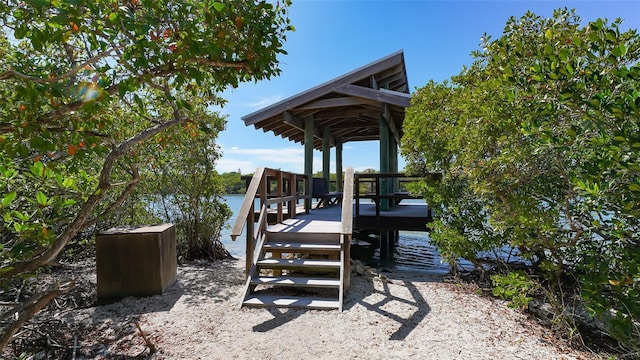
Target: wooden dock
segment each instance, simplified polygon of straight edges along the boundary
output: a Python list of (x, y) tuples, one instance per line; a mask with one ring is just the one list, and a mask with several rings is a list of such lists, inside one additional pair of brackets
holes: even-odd
[[(341, 309), (344, 292), (349, 285), (350, 273), (350, 249), (353, 233), (373, 231), (380, 235), (380, 257), (386, 254), (388, 246), (394, 242), (393, 234), (397, 234), (398, 230), (426, 230), (430, 215), (427, 204), (422, 201), (404, 201), (409, 197), (406, 193), (396, 194), (382, 194), (378, 191), (354, 198), (354, 173), (350, 168), (345, 175), (343, 203), (317, 208), (312, 203), (309, 195), (285, 192), (280, 188), (276, 188), (277, 196), (267, 195), (265, 183), (274, 178), (278, 179), (277, 184), (296, 183), (302, 176), (269, 169), (258, 169), (250, 184), (237, 221), (232, 231), (232, 236), (239, 236), (244, 226), (247, 231), (247, 278), (241, 306), (264, 307), (268, 306), (287, 307), (298, 307), (314, 309)], [(255, 212), (256, 198), (260, 199), (260, 212)], [(291, 185), (281, 187), (292, 189)]]
[[(275, 170), (262, 168), (257, 171), (249, 185), (236, 225), (232, 230), (232, 236), (238, 236), (246, 224), (247, 236), (247, 278), (240, 306), (265, 307), (271, 306), (282, 307), (298, 307), (312, 309), (335, 309), (342, 310), (343, 295), (350, 282), (350, 245), (352, 229), (352, 185), (345, 189), (345, 197), (349, 201), (339, 205), (311, 210), (310, 192), (302, 193), (286, 193), (283, 189), (298, 189), (285, 183), (294, 184), (298, 181), (298, 175), (285, 173)], [(267, 196), (265, 184), (270, 182), (269, 178), (277, 178), (277, 196)], [(257, 216), (254, 212), (256, 195), (260, 198), (261, 207)], [(346, 176), (352, 184), (353, 169), (348, 169)], [(299, 201), (304, 201), (304, 207), (300, 209)], [(244, 226), (243, 218), (247, 219)]]

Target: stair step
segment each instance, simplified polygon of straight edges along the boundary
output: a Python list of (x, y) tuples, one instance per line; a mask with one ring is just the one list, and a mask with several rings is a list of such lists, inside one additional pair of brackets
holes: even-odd
[(292, 269), (296, 268), (313, 269), (340, 269), (342, 263), (338, 260), (331, 260), (309, 259), (282, 259), (268, 258), (266, 259), (262, 259), (257, 261), (257, 265), (262, 268), (285, 268)]
[(326, 310), (333, 309), (338, 309), (340, 308), (338, 299), (326, 298), (315, 298), (307, 297), (285, 296), (263, 295), (252, 295), (243, 302), (243, 305), (257, 307), (268, 307), (272, 306), (301, 308)]
[(322, 278), (296, 277), (285, 277), (287, 276), (277, 277), (264, 276), (252, 279), (251, 284), (254, 285), (267, 285), (290, 286), (303, 286), (307, 287), (330, 288), (339, 288), (340, 284), (340, 279)]
[(311, 244), (305, 243), (283, 242), (269, 242), (265, 243), (263, 248), (268, 251), (280, 251), (284, 252), (307, 253), (320, 251), (331, 252), (338, 252), (342, 249), (340, 244)]

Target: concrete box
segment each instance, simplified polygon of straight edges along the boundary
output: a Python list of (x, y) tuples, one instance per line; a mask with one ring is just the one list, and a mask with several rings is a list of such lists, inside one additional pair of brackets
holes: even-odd
[(102, 304), (113, 302), (128, 296), (140, 297), (161, 294), (170, 286), (175, 283), (177, 275), (177, 262), (175, 232), (175, 226), (171, 223), (151, 226), (125, 227), (113, 228), (100, 233), (96, 237), (97, 292), (98, 302)]

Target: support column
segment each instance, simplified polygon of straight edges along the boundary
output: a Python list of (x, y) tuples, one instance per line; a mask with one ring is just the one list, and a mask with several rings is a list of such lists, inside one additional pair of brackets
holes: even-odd
[[(388, 174), (390, 169), (390, 143), (390, 132), (385, 118), (381, 114), (379, 123), (380, 145), (380, 174)], [(389, 183), (387, 179), (380, 179), (380, 195), (387, 195), (389, 192), (388, 185)], [(385, 211), (389, 209), (389, 204), (388, 199), (380, 199), (380, 210)]]
[[(398, 173), (398, 145), (396, 140), (394, 136), (390, 136), (389, 141), (389, 160), (390, 164), (389, 173)], [(399, 178), (395, 178), (390, 180), (391, 184), (389, 184), (390, 192), (393, 193), (399, 191)], [(391, 202), (389, 206), (395, 206), (395, 202)]]
[(323, 162), (323, 177), (325, 180), (328, 187), (330, 183), (330, 149), (331, 147), (330, 130), (328, 126), (323, 128), (323, 138), (322, 142), (323, 150), (322, 148)]
[(336, 173), (337, 191), (339, 192), (343, 191), (343, 176), (342, 172), (343, 164), (342, 152), (343, 148), (342, 140), (339, 136), (336, 140), (335, 152), (336, 160)]
[[(305, 133), (304, 134), (305, 158), (305, 163), (304, 167), (305, 173), (309, 182), (309, 195), (313, 193), (313, 183), (312, 179), (313, 175), (313, 151), (314, 147), (313, 143), (314, 137), (314, 123), (313, 116), (308, 116), (304, 118)], [(311, 207), (311, 200), (307, 200), (309, 201), (307, 209)]]

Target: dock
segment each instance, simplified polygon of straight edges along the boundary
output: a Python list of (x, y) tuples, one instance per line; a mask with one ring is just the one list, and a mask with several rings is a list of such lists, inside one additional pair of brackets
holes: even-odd
[[(393, 194), (367, 193), (354, 197), (354, 186), (360, 186), (360, 181), (355, 179), (351, 167), (346, 170), (341, 201), (317, 207), (309, 191), (298, 192), (297, 189), (306, 189), (311, 180), (300, 174), (294, 174), (272, 169), (259, 168), (253, 176), (232, 233), (236, 238), (246, 228), (246, 270), (247, 278), (240, 306), (263, 307), (297, 307), (313, 309), (341, 309), (344, 292), (349, 286), (351, 240), (355, 234), (377, 232), (380, 239), (380, 255), (386, 255), (392, 249), (399, 230), (425, 230), (431, 215), (427, 204), (419, 201), (405, 192)], [(376, 175), (378, 180), (405, 178), (400, 173), (381, 177)], [(276, 178), (275, 187), (265, 186)], [(303, 186), (290, 186), (299, 183)]]
[[(304, 173), (300, 174), (258, 167), (247, 187), (246, 196), (230, 235), (235, 239), (246, 229), (246, 270), (247, 280), (241, 306), (265, 306), (342, 309), (343, 292), (349, 287), (351, 239), (357, 236), (378, 234), (381, 258), (391, 255), (401, 230), (426, 231), (431, 217), (430, 209), (410, 185), (411, 178), (399, 172), (399, 145), (402, 138), (405, 109), (412, 104), (403, 51), (397, 51), (361, 67), (242, 117), (245, 125), (304, 145)], [(374, 173), (355, 173), (352, 167), (343, 172), (343, 155), (344, 143), (379, 140), (379, 169)], [(322, 152), (322, 177), (314, 177), (314, 151)], [(331, 171), (331, 148), (335, 156), (335, 171)], [(335, 174), (335, 186), (328, 185)], [(426, 179), (418, 179), (418, 184), (423, 184)], [(309, 293), (303, 297), (297, 293)]]

